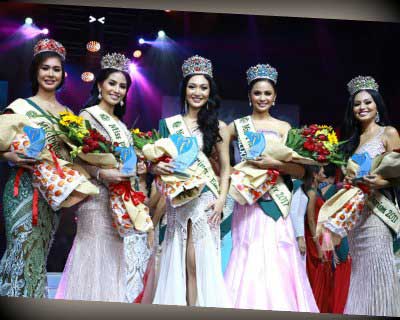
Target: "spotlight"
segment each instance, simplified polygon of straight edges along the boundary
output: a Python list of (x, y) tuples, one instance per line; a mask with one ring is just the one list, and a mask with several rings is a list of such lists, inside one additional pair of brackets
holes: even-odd
[(94, 74), (91, 72), (83, 72), (81, 76), (81, 79), (85, 82), (90, 82), (94, 80)]
[(166, 34), (163, 30), (160, 30), (158, 33), (158, 37), (163, 38), (165, 38)]
[(96, 52), (100, 50), (101, 46), (99, 42), (95, 41), (89, 41), (86, 46), (87, 50), (91, 52)]
[(138, 44), (144, 44), (145, 42), (146, 41), (142, 38), (140, 38), (138, 42), (140, 43)]
[(41, 30), (41, 33), (45, 35), (49, 34), (49, 30), (46, 28), (45, 28)]
[(170, 13), (172, 11), (170, 10), (164, 10), (165, 12)]
[(65, 73), (65, 78), (67, 78), (68, 77), (68, 73), (66, 71)]
[(25, 20), (25, 24), (30, 25), (32, 25), (33, 21), (33, 19), (29, 17), (28, 16)]
[(137, 72), (137, 67), (135, 63), (130, 63), (129, 66), (130, 73), (134, 74), (135, 73)]
[(133, 57), (138, 58), (139, 58), (143, 55), (142, 54), (141, 50), (135, 50), (133, 53)]

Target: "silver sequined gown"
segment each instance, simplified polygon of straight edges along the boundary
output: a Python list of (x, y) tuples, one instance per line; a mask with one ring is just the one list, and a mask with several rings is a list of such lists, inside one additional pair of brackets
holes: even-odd
[[(90, 181), (100, 188), (100, 194), (89, 198), (80, 204), (76, 212), (77, 222), (77, 232), (56, 295), (56, 299), (126, 302), (132, 302), (141, 291), (143, 287), (142, 280), (150, 253), (147, 247), (147, 234), (139, 233), (122, 238), (112, 226), (112, 221), (108, 188), (94, 179)], [(81, 114), (90, 121), (91, 125), (107, 138), (110, 139), (109, 135), (97, 121), (86, 111)], [(121, 123), (123, 128), (127, 131), (126, 127)]]
[[(359, 223), (348, 236), (349, 242), (350, 253), (352, 257), (352, 266), (349, 293), (347, 302), (344, 313), (349, 314), (384, 316), (400, 316), (400, 283), (396, 272), (394, 255), (393, 250), (393, 237), (390, 230), (382, 220), (366, 207), (365, 208)], [(378, 135), (360, 147), (356, 153), (368, 152), (372, 158), (386, 150), (381, 139), (384, 129), (383, 127)]]

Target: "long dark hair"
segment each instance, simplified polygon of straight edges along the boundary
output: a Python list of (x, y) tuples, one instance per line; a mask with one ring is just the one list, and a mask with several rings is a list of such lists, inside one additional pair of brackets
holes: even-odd
[(354, 97), (361, 91), (365, 91), (369, 93), (374, 101), (376, 105), (380, 120), (376, 123), (381, 126), (386, 126), (390, 124), (386, 107), (383, 99), (379, 92), (372, 90), (368, 89), (364, 89), (356, 92), (350, 96), (345, 113), (345, 115), (341, 130), (341, 140), (348, 140), (348, 142), (342, 145), (342, 150), (346, 155), (346, 157), (350, 157), (358, 147), (360, 143), (361, 128), (359, 123), (355, 117), (353, 109), (354, 107)]
[[(199, 128), (203, 135), (203, 151), (208, 158), (211, 155), (213, 147), (217, 144), (215, 143), (222, 141), (222, 138), (219, 133), (219, 128), (218, 113), (217, 111), (220, 106), (220, 99), (217, 86), (215, 80), (207, 75), (203, 75), (209, 83), (210, 88), (210, 92), (209, 97), (207, 102), (208, 106), (204, 106), (199, 110), (198, 115), (197, 121)], [(181, 96), (180, 94), (181, 110), (183, 114), (185, 112), (186, 90), (187, 85), (189, 81), (195, 74), (188, 76), (184, 78), (181, 84)]]
[(106, 69), (101, 69), (97, 76), (94, 84), (91, 90), (91, 95), (88, 101), (84, 107), (87, 108), (99, 104), (100, 100), (98, 97), (99, 95), (98, 85), (102, 83), (113, 73), (117, 72), (121, 72), (125, 77), (127, 83), (127, 87), (126, 94), (122, 101), (124, 105), (118, 104), (114, 107), (114, 115), (121, 119), (124, 115), (126, 111), (126, 97), (132, 82), (130, 77), (128, 73), (126, 72), (111, 68), (104, 68)]
[(29, 76), (31, 83), (31, 85), (32, 95), (36, 95), (39, 89), (38, 76), (39, 69), (43, 62), (49, 58), (54, 57), (58, 58), (60, 60), (62, 72), (62, 76), (60, 84), (57, 86), (56, 90), (57, 90), (63, 86), (65, 78), (65, 63), (61, 57), (55, 52), (50, 51), (46, 51), (36, 55), (33, 59), (29, 69)]
[(303, 188), (304, 192), (305, 192), (309, 191), (312, 187), (313, 182), (314, 178), (314, 174), (318, 174), (321, 168), (320, 166), (314, 165), (306, 165), (304, 166), (305, 170), (305, 173), (303, 179)]

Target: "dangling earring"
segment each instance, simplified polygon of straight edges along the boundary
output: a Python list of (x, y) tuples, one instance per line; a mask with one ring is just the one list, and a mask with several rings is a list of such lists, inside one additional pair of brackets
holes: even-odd
[(249, 101), (249, 107), (252, 108), (252, 104), (250, 100)]
[(272, 106), (275, 106), (275, 101), (273, 101)]
[(101, 90), (99, 89), (98, 99), (101, 100), (102, 99)]
[(209, 110), (208, 105), (208, 101), (206, 105), (206, 110), (208, 111)]
[(124, 106), (124, 102), (121, 100), (120, 104), (122, 108)]
[(375, 117), (375, 123), (376, 123), (380, 122), (380, 118), (378, 110)]
[(188, 110), (187, 101), (188, 100), (185, 100), (184, 107), (184, 113), (186, 114)]

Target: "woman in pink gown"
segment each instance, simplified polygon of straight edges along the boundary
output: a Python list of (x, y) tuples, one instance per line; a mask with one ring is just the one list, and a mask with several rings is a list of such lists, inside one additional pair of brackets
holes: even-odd
[[(267, 193), (259, 201), (252, 205), (235, 205), (232, 221), (232, 238), (233, 246), (230, 260), (225, 275), (225, 281), (232, 296), (235, 308), (292, 311), (319, 312), (308, 280), (304, 264), (299, 252), (290, 217), (284, 218), (277, 205)], [(231, 138), (237, 138), (243, 161), (247, 155), (239, 130), (243, 123), (247, 121), (247, 127), (252, 131), (263, 132), (266, 136), (280, 140), (284, 143), (290, 125), (286, 122), (271, 117), (269, 110), (275, 104), (277, 75), (276, 69), (268, 65), (258, 65), (247, 70), (250, 105), (253, 109), (252, 115), (237, 120), (230, 124), (228, 128)], [(264, 157), (259, 160), (250, 160), (254, 165), (261, 168), (273, 168), (281, 171), (285, 181), (290, 185), (290, 177), (284, 174), (302, 176), (304, 172), (303, 168), (299, 165), (280, 162), (270, 158)]]

